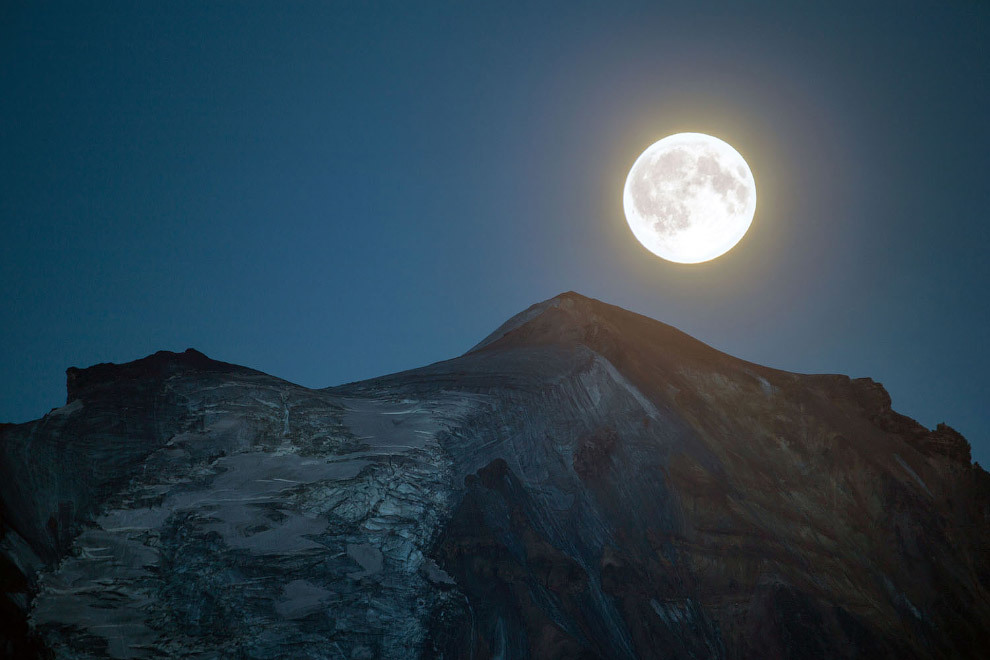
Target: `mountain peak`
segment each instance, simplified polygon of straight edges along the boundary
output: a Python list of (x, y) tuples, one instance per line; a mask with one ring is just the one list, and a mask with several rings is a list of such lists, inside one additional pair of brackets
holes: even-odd
[(553, 309), (564, 309), (571, 312), (568, 316), (572, 318), (576, 316), (590, 316), (594, 305), (607, 306), (600, 301), (584, 296), (573, 291), (567, 291), (551, 298), (534, 304), (523, 311), (511, 317), (483, 340), (469, 350), (469, 354), (483, 349), (497, 342), (503, 338)]
[(94, 391), (121, 381), (156, 380), (181, 372), (190, 371), (231, 372), (246, 368), (212, 359), (196, 349), (188, 348), (181, 353), (163, 350), (140, 359), (125, 363), (101, 363), (85, 368), (69, 367), (66, 372), (67, 403), (86, 396)]
[(983, 658), (990, 643), (990, 574), (986, 570), (990, 475), (971, 465), (967, 440), (945, 424), (931, 431), (892, 410), (887, 390), (870, 379), (787, 373), (732, 358), (661, 322), (567, 291), (515, 315), (466, 356), (339, 388), (311, 390), (194, 352), (160, 352), (134, 362), (68, 370), (70, 404), (30, 423), (0, 427), (0, 562), (11, 577), (0, 582), (0, 638), (14, 621), (21, 648), (35, 638), (48, 652), (123, 657), (217, 655), (234, 648), (253, 648), (258, 655), (324, 656), (328, 638), (343, 657), (444, 657), (567, 658), (580, 657), (669, 658), (936, 657)]
[(748, 364), (716, 349), (666, 323), (571, 291), (567, 291), (547, 300), (535, 304), (509, 319), (467, 353), (516, 348), (524, 346), (558, 345), (563, 346), (583, 345), (614, 362), (639, 354), (641, 358), (643, 351), (663, 361), (670, 359), (692, 362), (729, 362), (740, 365)]

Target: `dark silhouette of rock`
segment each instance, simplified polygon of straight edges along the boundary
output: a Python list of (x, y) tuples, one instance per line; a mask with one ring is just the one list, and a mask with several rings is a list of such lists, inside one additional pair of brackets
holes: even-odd
[(893, 410), (888, 392), (870, 379), (787, 373), (738, 360), (654, 320), (570, 292), (526, 309), (460, 358), (346, 386), (315, 391), (190, 351), (67, 371), (67, 404), (32, 423), (0, 426), (0, 647), (9, 657), (610, 658), (983, 658), (990, 647), (990, 476), (971, 461), (969, 443), (946, 424), (930, 430)]

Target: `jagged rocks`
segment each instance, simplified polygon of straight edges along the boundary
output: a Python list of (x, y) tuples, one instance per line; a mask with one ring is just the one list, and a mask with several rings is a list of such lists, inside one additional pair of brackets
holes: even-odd
[(928, 453), (947, 457), (968, 466), (971, 462), (971, 449), (967, 440), (954, 429), (944, 423), (940, 423), (935, 430), (930, 432), (926, 435), (922, 444), (922, 450)]

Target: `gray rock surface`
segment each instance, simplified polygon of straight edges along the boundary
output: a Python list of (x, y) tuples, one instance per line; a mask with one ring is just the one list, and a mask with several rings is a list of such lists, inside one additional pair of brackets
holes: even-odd
[(967, 441), (946, 425), (930, 431), (893, 411), (884, 388), (866, 379), (790, 374), (736, 360), (658, 322), (580, 296), (564, 294), (517, 315), (464, 356), (420, 369), (326, 390), (312, 390), (196, 353), (159, 353), (133, 363), (68, 370), (68, 403), (33, 423), (0, 426), (0, 566), (3, 576), (4, 648), (10, 657), (217, 658), (599, 657), (630, 658), (984, 657), (990, 646), (990, 477), (970, 461)]

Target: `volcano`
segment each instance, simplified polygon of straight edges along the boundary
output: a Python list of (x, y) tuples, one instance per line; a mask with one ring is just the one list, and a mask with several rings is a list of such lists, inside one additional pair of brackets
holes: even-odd
[(990, 651), (990, 476), (971, 459), (968, 441), (946, 424), (931, 430), (894, 411), (885, 388), (870, 379), (789, 373), (738, 360), (660, 322), (569, 292), (522, 311), (461, 357), (409, 371), (328, 389), (310, 389), (190, 350), (67, 371), (67, 403), (32, 423), (0, 426), (0, 637), (9, 657), (111, 658), (985, 658)]

